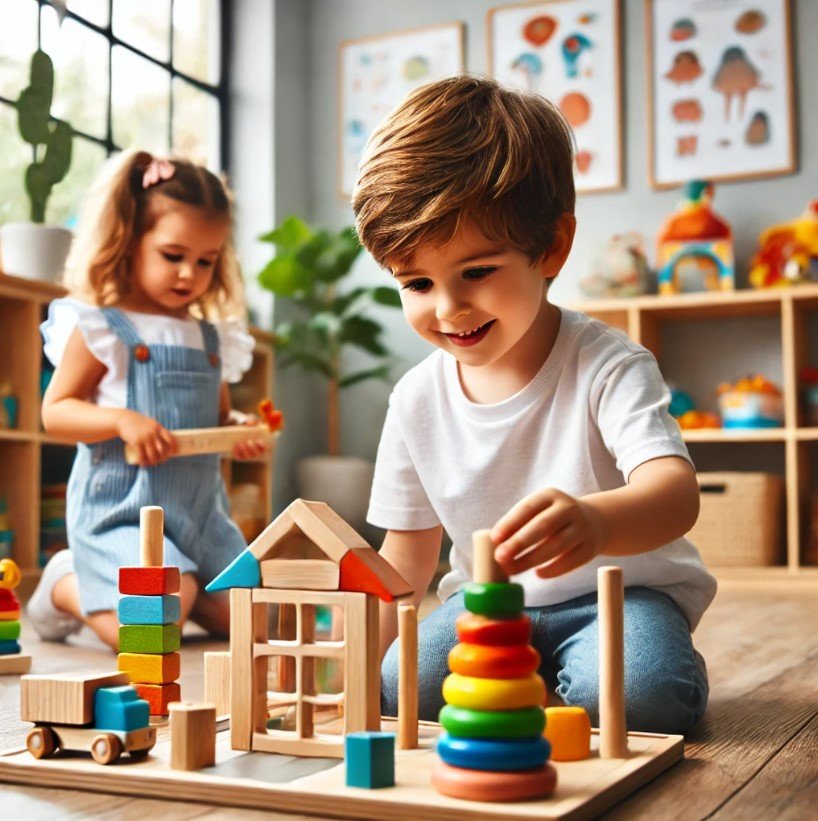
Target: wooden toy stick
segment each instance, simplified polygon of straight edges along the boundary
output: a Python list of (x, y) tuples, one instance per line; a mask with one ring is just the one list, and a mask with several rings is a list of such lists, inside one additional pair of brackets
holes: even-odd
[(628, 751), (628, 744), (625, 717), (624, 684), (624, 641), (623, 632), (624, 610), (624, 595), (623, 576), (621, 568), (612, 566), (598, 568), (599, 671), (600, 681), (599, 718), (600, 758), (626, 758)]
[(158, 506), (143, 506), (140, 510), (140, 563), (142, 567), (163, 567), (163, 508)]
[(473, 582), (484, 583), (507, 582), (507, 577), (501, 566), (494, 560), (494, 553), (495, 547), (490, 538), (488, 530), (478, 530), (473, 533)]
[(417, 612), (415, 606), (407, 604), (398, 604), (399, 646), (398, 720), (398, 749), (415, 749), (418, 745), (418, 655)]

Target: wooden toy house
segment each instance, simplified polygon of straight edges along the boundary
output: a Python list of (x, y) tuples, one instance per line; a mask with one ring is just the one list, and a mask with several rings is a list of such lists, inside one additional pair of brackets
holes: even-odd
[[(230, 680), (231, 684), (231, 746), (238, 750), (253, 750), (308, 756), (343, 757), (343, 736), (352, 732), (380, 729), (379, 600), (390, 602), (413, 594), (407, 583), (358, 533), (324, 503), (296, 500), (227, 568), (207, 586), (208, 591), (231, 588)], [(342, 616), (342, 638), (325, 641), (316, 640), (316, 607), (331, 608)], [(330, 659), (342, 666), (342, 691), (322, 694), (316, 690), (316, 665)], [(313, 719), (316, 707), (336, 704), (343, 715), (342, 735), (317, 732)], [(295, 730), (267, 728), (269, 708), (291, 708), (295, 714)], [(279, 631), (271, 630), (277, 606)], [(270, 676), (271, 660), (276, 659), (277, 676)], [(289, 623), (295, 625), (291, 633), (280, 628)], [(278, 680), (274, 690), (269, 689), (270, 678)]]

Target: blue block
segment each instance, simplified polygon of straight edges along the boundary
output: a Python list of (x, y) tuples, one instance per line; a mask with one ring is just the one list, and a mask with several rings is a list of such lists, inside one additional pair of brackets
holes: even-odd
[(348, 734), (345, 738), (346, 784), (348, 786), (371, 789), (394, 786), (395, 782), (394, 772), (395, 756), (395, 733), (365, 731)]
[(21, 652), (21, 648), (19, 642), (15, 640), (2, 640), (0, 643), (0, 655), (17, 654)]
[(246, 549), (214, 579), (204, 588), (209, 592), (236, 587), (245, 588), (261, 587), (261, 576), (259, 562), (249, 549)]
[(124, 685), (115, 687), (102, 687), (97, 689), (94, 695), (94, 727), (100, 729), (115, 730), (127, 732), (147, 726), (149, 722), (149, 705), (147, 701), (138, 698), (136, 690), (132, 685)]
[(551, 751), (550, 743), (544, 738), (540, 736), (515, 740), (500, 740), (470, 739), (452, 736), (444, 731), (439, 737), (437, 743), (437, 753), (445, 763), (458, 768), (492, 771), (517, 771), (542, 767), (548, 761)]
[(144, 625), (160, 625), (176, 623), (180, 621), (180, 597), (175, 595), (161, 595), (149, 596), (129, 595), (120, 597), (118, 608), (118, 615), (120, 624), (127, 625), (139, 624)]

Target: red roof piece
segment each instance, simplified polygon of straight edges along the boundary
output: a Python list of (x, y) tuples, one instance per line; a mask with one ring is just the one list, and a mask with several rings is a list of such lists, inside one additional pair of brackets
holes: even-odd
[(401, 598), (412, 595), (413, 591), (398, 572), (372, 548), (353, 548), (345, 555), (340, 564), (339, 590), (350, 592), (362, 592), (375, 594), (384, 601), (390, 602), (397, 598)]

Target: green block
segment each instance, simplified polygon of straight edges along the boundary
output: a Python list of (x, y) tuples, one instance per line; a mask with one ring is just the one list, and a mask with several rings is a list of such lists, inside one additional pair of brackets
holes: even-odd
[(466, 609), (475, 614), (493, 618), (515, 618), (523, 611), (524, 603), (524, 591), (521, 585), (514, 583), (468, 583), (464, 589), (464, 599)]
[(5, 621), (0, 621), (0, 641), (11, 640), (18, 640), (21, 630), (20, 620), (7, 620)]
[(161, 625), (151, 624), (149, 625), (121, 625), (119, 631), (119, 653), (165, 654), (177, 651), (180, 647), (180, 628), (178, 624)]

